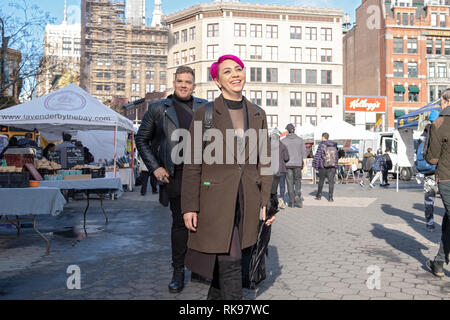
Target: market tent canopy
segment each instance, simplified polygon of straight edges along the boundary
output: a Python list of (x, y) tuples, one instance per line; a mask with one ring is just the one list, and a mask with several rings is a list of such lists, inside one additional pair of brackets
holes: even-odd
[(432, 110), (440, 110), (441, 108), (440, 103), (440, 99), (439, 99), (421, 108), (403, 116), (397, 118), (397, 129), (409, 128), (414, 127), (418, 127), (420, 118), (420, 116), (426, 114), (427, 117)]
[(71, 84), (67, 86), (51, 93), (22, 104), (0, 111), (0, 124), (3, 125), (19, 127), (25, 129), (31, 130), (35, 129), (51, 133), (58, 133), (71, 130), (114, 130), (134, 132), (133, 122), (103, 104), (75, 84)]
[(365, 130), (352, 125), (344, 121), (335, 119), (328, 119), (319, 123), (319, 125), (315, 128), (314, 133), (314, 139), (317, 141), (321, 140), (322, 134), (326, 132), (330, 134), (330, 140), (372, 140), (376, 139), (376, 133)]

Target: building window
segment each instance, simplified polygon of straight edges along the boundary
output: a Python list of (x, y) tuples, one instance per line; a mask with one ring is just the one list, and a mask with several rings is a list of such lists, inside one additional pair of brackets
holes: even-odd
[(246, 45), (234, 45), (235, 50), (235, 54), (242, 59), (246, 59)]
[(234, 26), (234, 36), (237, 37), (246, 37), (246, 24), (244, 23), (235, 23)]
[(446, 26), (446, 14), (442, 14), (441, 12), (440, 17), (440, 27), (445, 28)]
[(267, 115), (267, 123), (268, 129), (271, 129), (278, 128), (278, 115)]
[(317, 49), (315, 48), (306, 48), (306, 61), (309, 62), (316, 62), (317, 60)]
[(317, 28), (315, 27), (306, 27), (306, 40), (317, 40)]
[(278, 82), (278, 69), (276, 68), (267, 68), (266, 79), (267, 82)]
[(146, 79), (149, 80), (154, 80), (155, 78), (155, 72), (153, 71), (146, 71)]
[(301, 69), (291, 69), (290, 72), (290, 83), (301, 83)]
[(290, 29), (290, 39), (296, 39), (300, 40), (301, 38), (301, 27), (299, 26), (291, 26)]
[(438, 98), (441, 98), (443, 93), (446, 89), (446, 87), (439, 86), (438, 89)]
[(322, 28), (321, 31), (321, 40), (324, 41), (332, 41), (332, 29), (330, 28)]
[(97, 78), (103, 78), (103, 73), (101, 72), (97, 72), (96, 75)]
[(435, 70), (435, 63), (429, 63), (429, 67), (428, 70), (429, 74), (429, 78), (434, 78), (436, 77)]
[(123, 70), (118, 70), (117, 73), (117, 78), (125, 78), (125, 71)]
[(403, 38), (394, 38), (394, 53), (404, 53), (404, 42)]
[(306, 119), (306, 123), (310, 123), (311, 125), (316, 126), (317, 124), (317, 116), (308, 116), (307, 114)]
[(266, 106), (278, 106), (278, 92), (274, 91), (267, 91), (266, 94)]
[(140, 97), (138, 96), (132, 96), (131, 99), (132, 103), (133, 102), (140, 99)]
[(290, 92), (290, 106), (293, 107), (301, 107), (301, 103), (302, 93), (300, 92)]
[(402, 86), (394, 86), (394, 101), (399, 102), (403, 102), (404, 100), (405, 88)]
[(332, 94), (330, 93), (321, 93), (321, 107), (326, 108), (331, 108), (332, 106)]
[(96, 85), (96, 90), (98, 91), (102, 91), (103, 90), (103, 86), (101, 85)]
[(146, 84), (146, 91), (147, 93), (151, 93), (155, 91), (155, 85), (153, 84)]
[(207, 27), (207, 37), (218, 37), (219, 35), (219, 24), (215, 23), (217, 24), (208, 24)]
[(251, 24), (250, 27), (250, 37), (255, 38), (262, 38), (262, 25), (260, 24)]
[(207, 59), (214, 60), (215, 60), (219, 57), (217, 57), (218, 51), (218, 45), (208, 45), (207, 48)]
[(173, 35), (173, 44), (175, 45), (179, 43), (179, 36), (180, 38), (179, 32), (175, 32)]
[(414, 24), (414, 14), (410, 14), (410, 25), (413, 26)]
[(189, 40), (195, 40), (196, 36), (196, 29), (195, 27), (191, 27), (189, 30)]
[(166, 79), (166, 71), (160, 71), (160, 81), (165, 81)]
[(257, 68), (253, 67), (251, 68), (250, 69), (250, 81), (255, 82), (262, 82), (262, 68)]
[(187, 36), (188, 34), (187, 32), (189, 31), (186, 29), (184, 30), (182, 30), (181, 33), (181, 42), (187, 42), (188, 40)]
[(180, 61), (179, 52), (175, 52), (173, 55), (174, 65), (179, 65), (180, 63)]
[(132, 83), (132, 91), (135, 92), (139, 92), (140, 90), (140, 84), (138, 83)]
[(267, 60), (272, 61), (277, 61), (278, 59), (278, 47), (274, 46), (268, 46), (266, 47), (267, 55)]
[(408, 54), (417, 54), (417, 39), (408, 39), (407, 50), (408, 48)]
[(401, 14), (399, 13), (397, 13), (397, 25), (400, 25), (401, 23)]
[(187, 58), (188, 60), (187, 55), (188, 57), (187, 50), (183, 50), (182, 52), (181, 50), (181, 62), (182, 64), (186, 64), (187, 62)]
[(207, 100), (209, 101), (213, 101), (219, 96), (219, 92), (216, 90), (208, 90), (207, 93)]
[(255, 104), (260, 106), (262, 103), (262, 91), (250, 91), (250, 101)]
[(418, 76), (418, 67), (417, 63), (413, 62), (409, 63), (408, 64), (408, 77), (411, 78), (417, 78)]
[(321, 83), (324, 84), (332, 84), (332, 71), (330, 70), (322, 70), (321, 73)]
[(307, 92), (306, 95), (306, 107), (317, 107), (317, 93)]
[(433, 40), (431, 39), (427, 39), (427, 54), (433, 54)]
[(409, 20), (408, 17), (409, 16), (408, 13), (403, 13), (402, 15), (403, 25), (408, 25)]
[(125, 91), (125, 83), (116, 83), (116, 90), (119, 91)]
[(262, 46), (250, 46), (251, 50), (250, 57), (250, 59), (258, 59), (258, 60), (262, 59)]
[(413, 91), (412, 92), (410, 88), (408, 96), (408, 102), (418, 102), (419, 100), (419, 92)]
[(290, 118), (290, 123), (292, 123), (295, 127), (296, 128), (300, 128), (302, 125), (302, 117), (299, 115), (291, 115)]
[(212, 68), (208, 67), (207, 70), (207, 81), (213, 81), (212, 76), (211, 78), (210, 69)]
[(404, 63), (400, 61), (396, 61), (395, 63), (394, 61), (394, 77), (399, 77), (403, 78), (404, 76)]
[(296, 62), (301, 62), (302, 57), (301, 52), (301, 48), (295, 47), (291, 47), (290, 50), (290, 60)]
[(435, 45), (436, 55), (441, 55), (443, 51), (442, 48), (442, 41), (440, 39), (436, 39)]
[(138, 70), (132, 70), (131, 73), (131, 79), (140, 79), (140, 71)]
[(305, 82), (308, 84), (317, 84), (317, 70), (306, 70), (306, 77)]
[(266, 28), (266, 38), (277, 39), (278, 37), (278, 26), (276, 25), (267, 25)]
[(445, 40), (445, 55), (450, 55), (450, 40)]
[(437, 27), (437, 13), (431, 13), (431, 26), (433, 27)]
[(429, 97), (429, 102), (431, 102), (435, 101), (436, 98), (435, 97), (436, 93), (435, 88), (434, 86), (430, 86)]
[(191, 62), (195, 61), (196, 57), (196, 48), (190, 48), (189, 51), (190, 60)]
[(437, 68), (437, 72), (438, 78), (447, 78), (447, 67), (446, 63), (438, 63)]
[(332, 49), (321, 49), (321, 62), (332, 62)]

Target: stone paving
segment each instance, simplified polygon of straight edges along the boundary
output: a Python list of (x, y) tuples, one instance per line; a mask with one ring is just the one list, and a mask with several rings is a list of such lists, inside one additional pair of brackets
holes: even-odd
[[(358, 185), (337, 185), (335, 195), (335, 203), (329, 204), (325, 197), (319, 202), (313, 199), (314, 185), (303, 185), (305, 202), (303, 209), (289, 208), (281, 211), (273, 228), (267, 263), (267, 279), (255, 290), (244, 290), (244, 299), (275, 300), (433, 299), (448, 299), (450, 295), (450, 273), (446, 271), (446, 278), (440, 279), (425, 271), (424, 262), (436, 254), (440, 237), (440, 226), (444, 211), (440, 198), (436, 203), (437, 232), (430, 233), (425, 230), (423, 210), (423, 193), (419, 185), (401, 184), (401, 191), (397, 194), (393, 186), (389, 189), (363, 189)], [(137, 190), (127, 193), (119, 200), (105, 202), (110, 224), (106, 225), (99, 204), (93, 204), (87, 216), (88, 237), (82, 231), (82, 213), (86, 202), (78, 201), (67, 203), (64, 213), (57, 217), (39, 217), (38, 226), (51, 240), (51, 252), (46, 256), (44, 242), (30, 229), (24, 229), (20, 238), (16, 237), (14, 229), (0, 226), (0, 299), (101, 299), (202, 300), (206, 298), (208, 286), (189, 282), (190, 271), (186, 273), (186, 286), (181, 294), (170, 294), (166, 288), (171, 278), (170, 253), (170, 233), (171, 215), (168, 208), (162, 208), (154, 195), (141, 196)], [(78, 265), (81, 271), (81, 290), (67, 290), (67, 268), (71, 265)], [(380, 270), (379, 289), (369, 290), (367, 282), (373, 270)]]

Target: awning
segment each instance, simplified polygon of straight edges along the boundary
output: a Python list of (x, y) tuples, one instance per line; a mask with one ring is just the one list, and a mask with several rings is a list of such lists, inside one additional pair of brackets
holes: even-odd
[(395, 85), (394, 88), (394, 92), (397, 93), (405, 93), (405, 91), (406, 91), (404, 86), (400, 85)]
[(410, 93), (419, 93), (420, 91), (419, 87), (415, 86), (409, 86), (408, 89)]
[(395, 109), (394, 114), (396, 118), (401, 117), (405, 115), (405, 111), (403, 110), (396, 110)]
[(415, 128), (417, 128), (419, 123), (418, 121), (419, 119), (419, 115), (430, 112), (433, 110), (439, 110), (441, 109), (440, 104), (440, 99), (439, 99), (425, 106), (406, 115), (400, 117), (396, 119), (397, 125), (397, 129), (410, 128), (410, 127)]

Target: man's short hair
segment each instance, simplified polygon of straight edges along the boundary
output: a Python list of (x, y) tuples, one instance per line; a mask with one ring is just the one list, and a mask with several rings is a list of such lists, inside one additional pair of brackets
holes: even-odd
[(180, 66), (176, 69), (175, 76), (175, 81), (177, 77), (177, 75), (185, 73), (188, 73), (192, 75), (194, 82), (195, 80), (195, 74), (194, 70), (190, 67), (186, 66)]
[(72, 136), (70, 134), (66, 133), (64, 133), (63, 136), (63, 141), (68, 141), (70, 142), (72, 138)]
[(323, 133), (322, 136), (323, 137), (327, 140), (329, 140), (329, 134), (327, 133)]
[(450, 88), (447, 88), (442, 94), (441, 98), (446, 101), (450, 102)]

